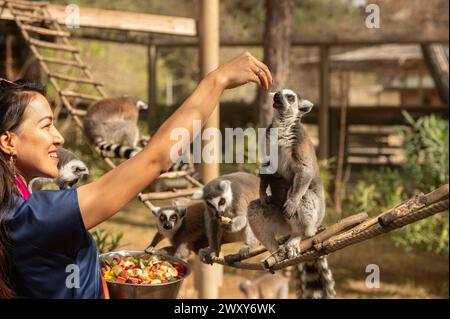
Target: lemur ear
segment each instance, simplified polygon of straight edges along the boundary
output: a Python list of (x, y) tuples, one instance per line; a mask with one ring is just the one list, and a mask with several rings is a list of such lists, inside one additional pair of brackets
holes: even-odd
[(179, 207), (178, 210), (180, 219), (184, 219), (182, 218), (186, 217), (187, 209), (186, 207)]
[(203, 189), (200, 189), (198, 190), (193, 193), (191, 198), (195, 200), (198, 200), (203, 199), (203, 195), (204, 195)]
[(305, 100), (301, 100), (301, 102), (299, 106), (299, 110), (302, 116), (303, 115), (307, 113), (310, 112), (313, 106), (313, 103), (308, 100), (304, 99)]
[(230, 187), (231, 183), (231, 182), (227, 180), (220, 181), (220, 185), (219, 183), (221, 189), (225, 191), (226, 190)]
[(160, 210), (162, 208), (154, 206), (152, 207), (151, 208), (152, 213), (156, 216)]
[(138, 110), (146, 110), (148, 109), (148, 105), (144, 102), (140, 100), (139, 99), (136, 103), (136, 108), (137, 106)]

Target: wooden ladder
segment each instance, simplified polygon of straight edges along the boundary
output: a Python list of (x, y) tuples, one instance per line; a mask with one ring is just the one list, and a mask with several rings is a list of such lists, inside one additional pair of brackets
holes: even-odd
[[(37, 1), (13, 0), (4, 0), (0, 12), (0, 17), (3, 10), (8, 9), (30, 49), (34, 57), (38, 62), (61, 99), (62, 103), (83, 133), (84, 133), (83, 123), (81, 118), (86, 115), (86, 110), (74, 106), (74, 100), (81, 100), (90, 102), (99, 100), (107, 96), (102, 83), (95, 80), (89, 68), (80, 57), (78, 48), (72, 45), (69, 40), (70, 33), (63, 30), (56, 19), (52, 17), (48, 9), (49, 2)], [(168, 172), (161, 175), (159, 179), (166, 178), (170, 179), (182, 177), (187, 180), (188, 184), (194, 186), (194, 188), (164, 192), (138, 193), (138, 197), (150, 210), (153, 206), (151, 200), (169, 199), (191, 195), (197, 188), (204, 186), (191, 176), (189, 172), (182, 171), (180, 172)], [(117, 167), (110, 158), (104, 158), (98, 149), (94, 148), (111, 168)], [(65, 67), (65, 73), (54, 71), (51, 66)], [(66, 56), (62, 58), (56, 58), (50, 54), (45, 54), (45, 51)], [(77, 76), (66, 75), (70, 71), (81, 74)], [(77, 90), (70, 89), (69, 84), (74, 84), (78, 86)], [(48, 42), (47, 37), (55, 40)]]

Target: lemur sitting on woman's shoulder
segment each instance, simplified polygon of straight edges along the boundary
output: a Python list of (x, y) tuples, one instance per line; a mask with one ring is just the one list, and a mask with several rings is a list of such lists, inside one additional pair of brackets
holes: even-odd
[(58, 175), (56, 178), (52, 178), (38, 177), (31, 180), (28, 187), (31, 192), (43, 189), (42, 188), (46, 185), (54, 183), (61, 189), (67, 189), (73, 187), (80, 179), (89, 174), (88, 166), (83, 162), (73, 153), (65, 148), (59, 147), (57, 151), (57, 156), (59, 160), (57, 165), (58, 169)]

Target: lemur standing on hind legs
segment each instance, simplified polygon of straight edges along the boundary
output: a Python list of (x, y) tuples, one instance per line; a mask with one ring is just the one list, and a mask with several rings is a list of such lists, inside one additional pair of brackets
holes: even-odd
[(139, 131), (137, 123), (140, 110), (145, 110), (148, 108), (147, 104), (133, 97), (124, 96), (122, 97), (111, 97), (100, 100), (90, 105), (83, 123), (85, 131), (89, 139), (105, 157), (131, 158), (141, 150), (137, 145), (139, 140)]
[[(258, 239), (277, 259), (292, 258), (299, 254), (299, 245), (302, 238), (314, 236), (324, 217), (325, 211), (324, 189), (321, 181), (314, 147), (309, 138), (305, 129), (301, 124), (301, 118), (313, 108), (312, 103), (299, 97), (292, 90), (283, 90), (275, 93), (273, 99), (274, 114), (272, 123), (268, 128), (266, 135), (266, 145), (272, 141), (271, 129), (277, 129), (278, 157), (274, 172), (270, 174), (261, 174), (260, 193), (260, 199), (250, 203), (248, 211), (248, 217), (251, 228)], [(325, 284), (326, 288), (323, 296), (330, 298), (334, 297), (334, 282), (332, 278)], [(279, 246), (276, 237), (288, 234), (292, 235), (286, 243)], [(317, 261), (320, 265), (313, 273), (318, 271), (321, 266), (329, 267), (323, 264), (322, 260)], [(303, 267), (303, 271), (307, 273), (313, 267)], [(271, 196), (267, 196), (267, 189), (270, 185)], [(276, 164), (270, 162), (263, 164), (268, 166)]]

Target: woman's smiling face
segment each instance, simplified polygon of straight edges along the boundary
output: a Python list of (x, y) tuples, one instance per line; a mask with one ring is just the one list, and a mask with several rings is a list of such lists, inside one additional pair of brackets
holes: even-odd
[(58, 174), (58, 168), (57, 147), (65, 143), (63, 138), (54, 125), (53, 113), (47, 99), (39, 93), (34, 93), (30, 102), (24, 112), (22, 122), (14, 133), (16, 136), (15, 146), (16, 160), (16, 167), (21, 175), (22, 175), (28, 183), (33, 177), (50, 177), (55, 178)]

